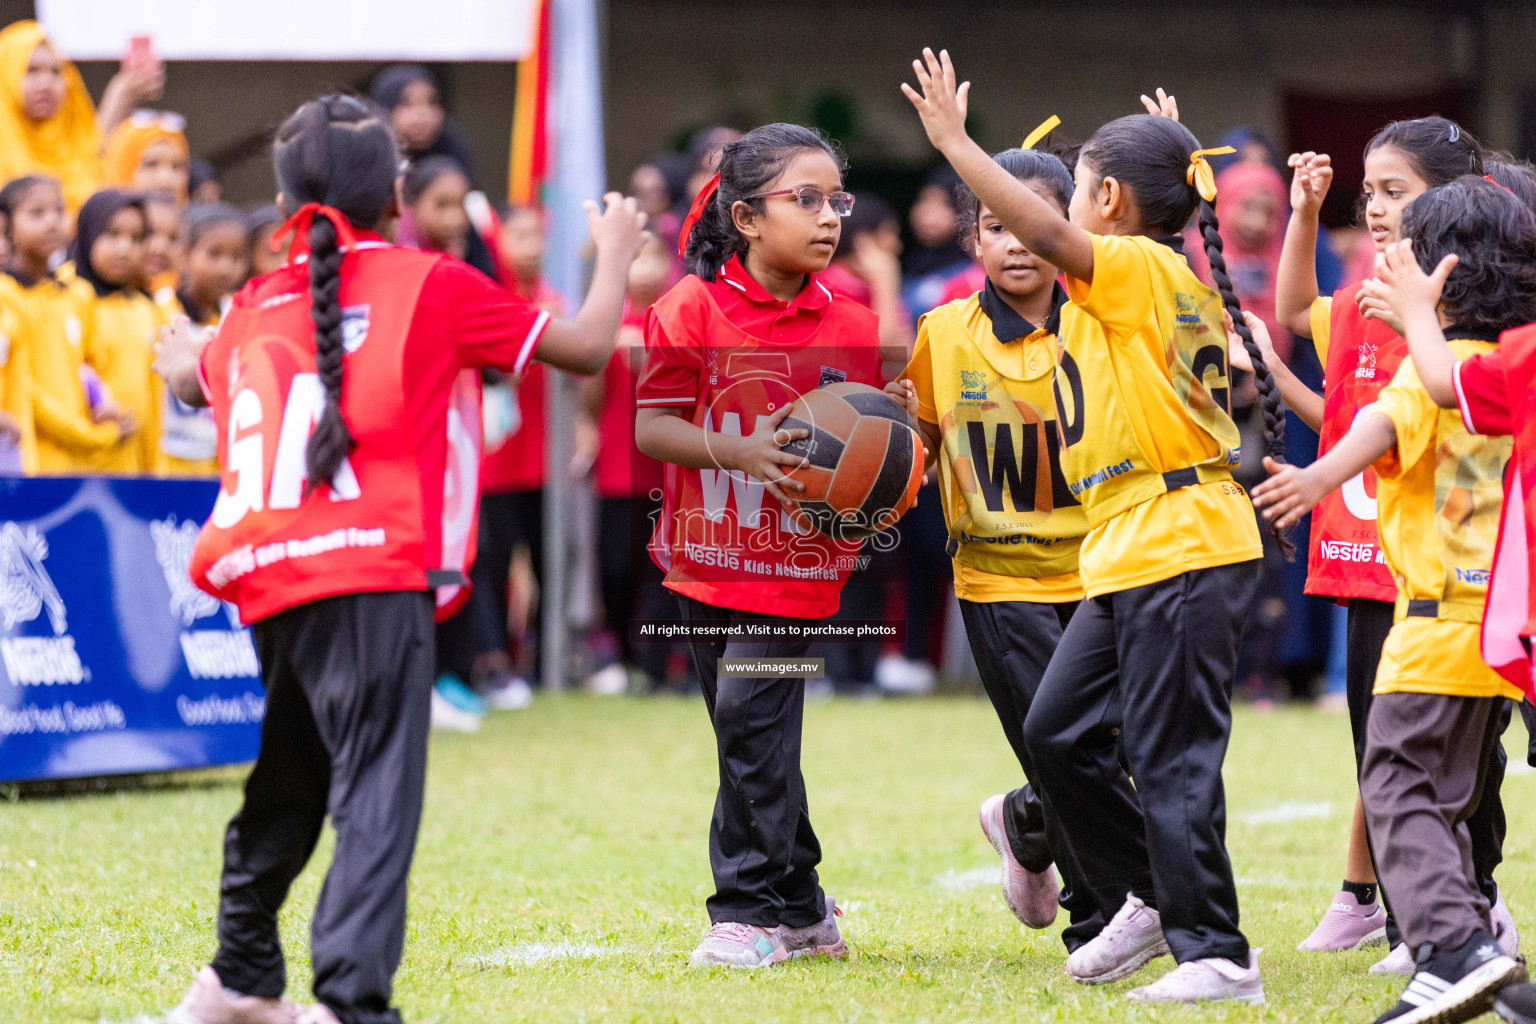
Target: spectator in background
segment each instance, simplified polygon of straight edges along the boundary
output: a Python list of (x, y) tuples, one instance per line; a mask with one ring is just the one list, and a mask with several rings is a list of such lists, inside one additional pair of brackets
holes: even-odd
[(221, 320), (230, 299), (245, 281), (249, 260), (244, 213), (236, 207), (222, 203), (190, 205), (184, 216), (183, 242), (184, 258), (176, 293), (180, 305), (195, 326), (216, 327)]
[(108, 136), (138, 103), (159, 95), (164, 85), (164, 65), (154, 58), (127, 58), (104, 92), (99, 112), (94, 106), (74, 65), (52, 44), (37, 21), (23, 19), (0, 31), (0, 182), (42, 172), (60, 180), (67, 210), (72, 214), (102, 182), (102, 139)]
[(371, 100), (386, 112), (407, 159), (413, 163), (431, 157), (446, 157), (457, 162), (467, 178), (474, 176), (469, 152), (457, 128), (447, 116), (441, 101), (441, 91), (436, 76), (424, 66), (417, 64), (396, 64), (386, 69), (374, 78), (369, 90)]
[(162, 192), (170, 194), (180, 204), (187, 203), (190, 192), (190, 152), (185, 130), (185, 120), (179, 114), (152, 110), (137, 110), (116, 128), (107, 139), (104, 163), (104, 180), (107, 186), (130, 189), (139, 193)]
[(247, 240), (250, 253), (250, 276), (254, 278), (273, 272), (286, 263), (286, 251), (273, 251), (272, 242), (273, 236), (285, 219), (281, 209), (273, 204), (258, 207), (247, 214), (246, 223)]
[[(537, 609), (532, 594), (541, 581), (543, 560), (543, 491), (546, 467), (544, 409), (545, 374), (541, 363), (531, 361), (520, 379), (485, 387), (485, 450), (481, 478), (482, 493), (478, 555), (473, 571), (478, 654), (471, 683), (491, 710), (525, 708), (531, 699), (531, 686), (524, 674), (533, 672), (533, 640)], [(497, 243), (502, 285), (553, 315), (559, 315), (563, 298), (543, 281), (544, 215), (533, 207), (509, 207), (503, 211)], [(513, 564), (524, 552), (528, 571), (514, 573)]]
[(208, 161), (200, 157), (192, 156), (189, 166), (189, 202), (193, 204), (206, 205), (222, 202), (222, 186), (217, 177), (216, 168)]
[[(848, 296), (878, 314), (881, 348), (910, 353), (914, 337), (912, 322), (901, 302), (901, 241), (899, 216), (878, 195), (861, 194), (844, 223), (831, 264), (817, 278), (834, 292)], [(870, 556), (871, 561), (864, 569), (856, 569), (844, 585), (836, 621), (857, 621), (887, 618), (888, 579), (900, 572), (901, 558), (864, 544), (859, 554)], [(833, 692), (843, 695), (861, 695), (873, 692), (882, 642), (819, 643), (815, 651), (826, 658), (827, 678)]]
[(25, 354), (29, 371), (26, 385), (35, 427), (37, 471), (44, 474), (73, 474), (94, 472), (130, 439), (136, 428), (134, 420), (115, 405), (88, 362), (91, 340), (83, 328), (90, 294), (85, 282), (64, 283), (49, 267), (66, 240), (68, 219), (60, 183), (50, 176), (30, 175), (8, 182), (0, 191), (0, 208), (5, 214), (10, 252), (5, 275), (0, 278), (0, 300), (16, 324), (10, 343)]
[(143, 199), (148, 225), (142, 268), (143, 279), (139, 286), (158, 303), (173, 302), (181, 264), (182, 207), (170, 192), (152, 191), (144, 194)]
[(726, 145), (739, 140), (742, 136), (738, 130), (725, 126), (714, 126), (696, 132), (690, 141), (688, 157), (690, 167), (684, 195), (679, 203), (680, 209), (685, 210), (705, 184), (718, 170), (722, 151)]
[(472, 187), (467, 175), (457, 160), (442, 156), (432, 156), (416, 161), (407, 171), (402, 184), (402, 197), (406, 205), (396, 231), (396, 244), (445, 253), (476, 268), (493, 280), (503, 280), (496, 235), (484, 236), (471, 222), (466, 203)]
[(163, 387), (150, 369), (160, 327), (168, 322), (151, 298), (142, 290), (144, 245), (149, 231), (143, 200), (134, 192), (106, 188), (92, 195), (78, 211), (76, 235), (68, 251), (77, 282), (86, 286), (82, 301), (88, 359), (118, 408), (139, 426), (131, 442), (117, 447), (95, 466), (100, 471), (120, 475), (144, 475), (160, 469), (159, 428), (159, 400)]
[(589, 689), (601, 694), (622, 694), (628, 687), (629, 668), (639, 672), (652, 692), (665, 684), (670, 641), (631, 642), (630, 620), (676, 619), (680, 613), (673, 593), (662, 585), (663, 574), (651, 558), (648, 548), (664, 482), (664, 465), (639, 451), (634, 442), (635, 392), (645, 358), (644, 323), (650, 308), (671, 283), (675, 251), (658, 235), (650, 235), (630, 267), (625, 314), (614, 353), (603, 373), (581, 381), (583, 416), (577, 427), (587, 442), (578, 445), (578, 470), (590, 464), (599, 508), (597, 532), (599, 584), (607, 629), (612, 635), (616, 656), (589, 680)]
[(952, 278), (976, 265), (974, 257), (959, 241), (955, 193), (960, 179), (950, 167), (944, 166), (933, 173), (919, 191), (908, 216), (915, 243), (903, 256), (904, 280), (902, 295), (909, 317), (914, 320), (938, 304)]
[[(669, 253), (675, 252), (681, 219), (679, 208), (686, 208), (691, 202), (692, 197), (685, 194), (690, 173), (688, 157), (679, 153), (661, 153), (635, 168), (631, 176), (631, 191), (650, 220), (647, 227), (661, 239)], [(669, 283), (674, 283), (682, 274), (679, 266), (675, 272), (669, 270)]]

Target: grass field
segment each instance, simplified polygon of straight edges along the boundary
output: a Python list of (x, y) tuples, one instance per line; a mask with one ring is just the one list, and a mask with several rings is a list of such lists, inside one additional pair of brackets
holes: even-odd
[[(1239, 712), (1227, 768), (1229, 835), (1247, 934), (1259, 947), (1269, 1003), (1263, 1008), (1137, 1009), (1121, 997), (1132, 981), (1097, 990), (1077, 987), (1062, 975), (1063, 950), (1054, 934), (1024, 931), (1001, 903), (995, 858), (976, 824), (975, 807), (1018, 776), (988, 705), (981, 701), (831, 702), (809, 708), (805, 748), (812, 809), (825, 852), (823, 885), (843, 902), (852, 955), (843, 963), (797, 963), (757, 973), (692, 972), (685, 957), (707, 924), (702, 905), (710, 887), (704, 835), (713, 797), (714, 745), (701, 705), (681, 699), (629, 700), (567, 697), (541, 700), (529, 712), (495, 715), (481, 734), (434, 736), (426, 813), (412, 882), (410, 929), (396, 993), (409, 1021), (849, 1021), (1364, 1021), (1386, 1006), (1401, 984), (1365, 975), (1378, 950), (1329, 956), (1294, 952), (1338, 883), (1352, 797), (1346, 721), (1310, 711)], [(211, 957), (221, 829), (238, 802), (240, 771), (218, 771), (150, 790), (19, 801), (0, 808), (0, 1022), (154, 1021), (180, 997), (191, 971)], [(1532, 925), (1536, 782), (1524, 765), (1525, 738), (1517, 720), (1506, 740), (1514, 764), (1504, 795), (1511, 821), (1501, 878), (1518, 923)], [(327, 842), (301, 878), (282, 920), (293, 997), (308, 995), (307, 920), (330, 851)], [(1135, 979), (1142, 983), (1169, 969), (1165, 958)]]

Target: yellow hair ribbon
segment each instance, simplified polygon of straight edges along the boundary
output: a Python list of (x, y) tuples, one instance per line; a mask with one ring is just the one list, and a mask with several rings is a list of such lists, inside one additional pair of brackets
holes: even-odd
[(1061, 120), (1057, 115), (1052, 115), (1032, 131), (1023, 141), (1020, 148), (1029, 151), (1038, 142), (1061, 124)]
[(1231, 145), (1214, 148), (1198, 150), (1191, 154), (1189, 166), (1186, 173), (1186, 182), (1195, 187), (1202, 198), (1209, 202), (1215, 202), (1217, 191), (1214, 172), (1205, 157), (1212, 155), (1223, 155), (1237, 152)]

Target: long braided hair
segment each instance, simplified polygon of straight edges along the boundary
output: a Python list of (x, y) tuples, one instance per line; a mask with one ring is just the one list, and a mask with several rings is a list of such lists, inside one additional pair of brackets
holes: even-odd
[[(273, 146), (273, 164), (282, 198), (289, 211), (314, 201), (337, 209), (354, 227), (372, 229), (394, 201), (398, 159), (398, 145), (388, 125), (361, 99), (333, 93), (304, 104), (280, 126)], [(308, 264), (317, 370), (325, 390), (326, 403), (305, 450), (309, 486), (330, 482), (354, 443), (340, 407), (344, 370), (344, 351), (339, 290), (343, 256), (334, 224), (324, 216), (315, 216), (310, 224)]]
[[(1146, 232), (1171, 235), (1181, 232), (1198, 206), (1200, 232), (1216, 288), (1252, 363), (1261, 407), (1266, 455), (1278, 462), (1284, 462), (1284, 408), (1277, 383), (1243, 318), (1242, 310), (1226, 267), (1215, 205), (1204, 199), (1187, 177), (1191, 156), (1201, 146), (1187, 127), (1168, 118), (1136, 113), (1102, 125), (1083, 147), (1080, 158), (1088, 162), (1099, 181), (1112, 176), (1131, 192)], [(1288, 560), (1295, 556), (1295, 546), (1272, 522), (1271, 527), (1279, 550)]]

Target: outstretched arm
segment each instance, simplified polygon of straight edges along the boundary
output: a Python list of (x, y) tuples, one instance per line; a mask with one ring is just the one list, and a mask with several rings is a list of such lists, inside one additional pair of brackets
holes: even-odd
[[(1320, 433), (1324, 412), (1324, 399), (1293, 374), (1275, 352), (1267, 327), (1262, 320), (1246, 310), (1243, 315), (1281, 392), (1284, 402), (1309, 427), (1316, 433)], [(1229, 361), (1234, 368), (1253, 373), (1253, 366), (1241, 339), (1232, 328), (1229, 316), (1227, 322), (1229, 352)]]
[(1278, 323), (1292, 334), (1311, 338), (1310, 308), (1319, 295), (1316, 273), (1316, 251), (1321, 206), (1333, 178), (1330, 157), (1325, 154), (1306, 152), (1291, 155), (1287, 161), (1294, 171), (1291, 193), (1292, 212), (1287, 228), (1276, 278), (1276, 308)]
[(1437, 308), (1446, 279), (1459, 260), (1455, 253), (1445, 256), (1432, 274), (1425, 274), (1413, 254), (1411, 240), (1404, 239), (1389, 245), (1376, 259), (1376, 278), (1363, 284), (1362, 295), (1389, 307), (1402, 327), (1415, 368), (1430, 398), (1441, 408), (1455, 408), (1458, 402), (1453, 379), (1457, 359), (1448, 346), (1441, 326)]
[(1329, 453), (1304, 469), (1277, 463), (1266, 456), (1263, 466), (1272, 476), (1252, 489), (1253, 504), (1260, 508), (1265, 519), (1277, 522), (1279, 529), (1287, 529), (1312, 509), (1321, 498), (1370, 466), (1396, 444), (1396, 427), (1386, 414), (1375, 412), (1359, 420)]
[(957, 85), (954, 67), (946, 50), (936, 56), (925, 47), (922, 60), (912, 63), (921, 92), (902, 82), (901, 89), (917, 110), (931, 143), (942, 154), (979, 199), (1026, 247), (1077, 279), (1090, 283), (1093, 271), (1093, 251), (1090, 236), (1061, 215), (1050, 204), (1000, 166), (966, 133), (965, 122), (970, 82)]

